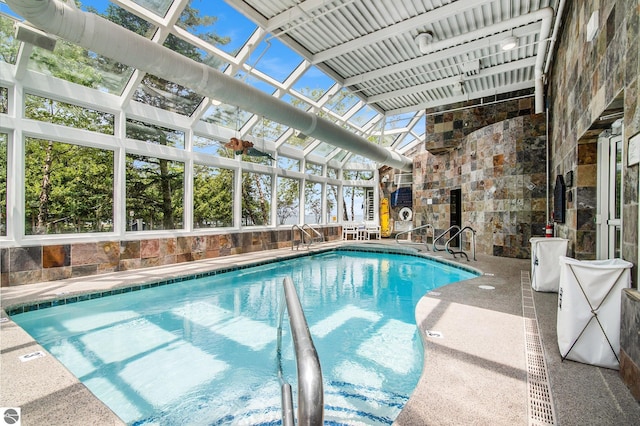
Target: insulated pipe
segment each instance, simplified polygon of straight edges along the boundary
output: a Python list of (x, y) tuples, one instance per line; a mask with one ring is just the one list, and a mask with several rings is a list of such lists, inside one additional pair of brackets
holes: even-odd
[(33, 26), (99, 54), (122, 63), (184, 86), (204, 95), (294, 128), (305, 134), (386, 165), (405, 171), (412, 171), (412, 159), (377, 145), (329, 121), (299, 109), (219, 71), (184, 56), (94, 14), (85, 12), (67, 5), (58, 0), (5, 0), (11, 9), (23, 17)]
[(509, 19), (475, 31), (470, 32), (454, 37), (438, 41), (431, 43), (432, 37), (427, 34), (418, 34), (416, 40), (418, 43), (421, 53), (428, 54), (437, 51), (491, 36), (504, 31), (539, 21), (541, 21), (541, 28), (539, 34), (539, 44), (534, 71), (535, 73), (535, 109), (536, 113), (540, 113), (544, 111), (544, 94), (543, 69), (547, 48), (546, 40), (549, 36), (550, 31), (553, 18), (553, 9), (549, 6), (536, 11)]

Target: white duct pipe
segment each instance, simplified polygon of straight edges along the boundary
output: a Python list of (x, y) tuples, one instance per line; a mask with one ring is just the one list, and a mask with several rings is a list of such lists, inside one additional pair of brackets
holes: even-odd
[(9, 7), (36, 27), (101, 55), (189, 88), (201, 94), (297, 129), (303, 133), (338, 147), (361, 155), (374, 161), (406, 171), (411, 171), (413, 163), (410, 158), (375, 144), (331, 122), (299, 109), (221, 72), (177, 53), (96, 15), (73, 8), (57, 0), (5, 0)]
[(546, 40), (549, 36), (554, 12), (551, 7), (546, 7), (525, 15), (521, 15), (483, 28), (454, 37), (438, 41), (431, 43), (432, 36), (425, 34), (419, 34), (416, 39), (418, 43), (421, 53), (426, 54), (460, 45), (491, 36), (497, 33), (502, 32), (539, 21), (541, 21), (541, 28), (539, 34), (539, 45), (536, 58), (536, 62), (534, 70), (535, 74), (535, 109), (536, 113), (540, 113), (544, 111), (544, 94), (543, 69), (547, 48), (547, 44)]

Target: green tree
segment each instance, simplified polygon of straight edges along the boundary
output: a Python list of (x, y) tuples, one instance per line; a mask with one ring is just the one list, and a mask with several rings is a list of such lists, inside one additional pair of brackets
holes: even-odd
[[(132, 211), (147, 221), (147, 226), (155, 230), (160, 222), (163, 229), (175, 229), (177, 222), (182, 222), (184, 164), (161, 158), (136, 155), (127, 155), (127, 210)], [(127, 137), (168, 146), (174, 145), (176, 139), (181, 138), (179, 132), (144, 123), (128, 120), (126, 128)]]
[(215, 227), (228, 227), (233, 226), (233, 179), (234, 171), (227, 169), (214, 169), (210, 167), (201, 165), (194, 165), (194, 227), (199, 228), (208, 227), (207, 223), (211, 224)]
[(111, 230), (113, 221), (113, 152), (96, 148), (91, 148), (47, 140), (28, 138), (25, 145), (25, 190), (27, 234), (97, 232)]
[(127, 177), (127, 195), (126, 199), (127, 211), (133, 212), (132, 219), (142, 219), (146, 229), (179, 229), (182, 223), (183, 205), (184, 163), (140, 155), (128, 154), (126, 159)]
[(298, 211), (299, 203), (299, 182), (297, 179), (285, 178), (282, 177), (278, 179), (277, 194), (278, 199), (277, 204), (277, 216), (279, 225), (284, 225), (288, 218), (295, 217)]
[(320, 223), (322, 215), (321, 185), (319, 183), (311, 182), (307, 182), (305, 186), (305, 213), (311, 213), (314, 217), (314, 223)]
[(10, 64), (15, 64), (16, 61), (20, 43), (15, 40), (14, 35), (15, 30), (14, 29), (15, 21), (11, 18), (4, 16), (0, 16), (0, 60)]
[(244, 172), (242, 176), (242, 216), (244, 225), (268, 225), (270, 221), (271, 176), (263, 174), (248, 172)]
[[(91, 231), (101, 230), (102, 224), (113, 220), (113, 208), (106, 208), (104, 200), (86, 196), (83, 188), (92, 187), (92, 193), (102, 197), (106, 194), (111, 197), (113, 193), (112, 180), (99, 178), (88, 180), (95, 174), (91, 167), (97, 168), (106, 176), (113, 176), (113, 152), (50, 141), (27, 143), (28, 152), (25, 160), (28, 178), (25, 183), (27, 198), (26, 214), (32, 219), (31, 228), (37, 234), (65, 232), (83, 232), (84, 223), (93, 222), (86, 228)], [(113, 115), (54, 100), (27, 94), (25, 98), (25, 116), (40, 121), (109, 134), (113, 134)], [(86, 208), (78, 205), (76, 200), (71, 199), (74, 195), (85, 204)], [(62, 222), (68, 226), (59, 225), (52, 228), (52, 223)], [(97, 216), (89, 211), (97, 208)], [(111, 169), (104, 169), (104, 165), (110, 165)], [(108, 182), (110, 186), (106, 188), (103, 184)], [(85, 179), (84, 186), (78, 184)], [(76, 160), (83, 163), (75, 164)]]

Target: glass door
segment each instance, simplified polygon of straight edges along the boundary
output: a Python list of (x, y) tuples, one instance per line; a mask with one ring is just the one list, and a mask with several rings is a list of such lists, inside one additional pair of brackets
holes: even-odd
[(622, 137), (618, 135), (610, 138), (609, 151), (609, 211), (607, 223), (608, 235), (608, 258), (621, 258), (622, 220), (621, 216), (622, 210), (621, 204), (622, 202), (622, 144)]
[(599, 171), (598, 182), (598, 213), (596, 219), (598, 235), (597, 259), (621, 258), (622, 222), (622, 192), (623, 178), (622, 174), (623, 168), (623, 146), (621, 134), (612, 135), (609, 133), (605, 136), (601, 136), (598, 142), (598, 167)]

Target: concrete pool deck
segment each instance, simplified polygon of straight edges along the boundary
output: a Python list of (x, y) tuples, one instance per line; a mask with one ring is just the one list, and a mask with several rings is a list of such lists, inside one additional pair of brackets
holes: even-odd
[[(532, 292), (528, 283), (529, 260), (482, 256), (469, 262), (444, 254), (443, 259), (478, 269), (485, 274), (480, 277), (442, 287), (424, 296), (416, 307), (416, 320), (425, 344), (425, 361), (423, 375), (413, 395), (396, 420), (396, 425), (539, 425), (550, 424), (573, 425), (625, 425), (640, 424), (640, 407), (615, 371), (569, 361), (562, 361), (556, 343), (556, 312), (557, 294)], [(10, 319), (0, 323), (0, 407), (21, 407), (23, 425), (75, 425), (80, 424), (117, 425), (123, 422), (97, 399), (74, 376)], [(5, 308), (33, 302), (98, 291), (103, 291), (239, 265), (245, 265), (269, 259), (288, 257), (297, 253), (289, 248), (244, 254), (186, 263), (20, 286), (0, 288), (2, 319), (7, 318)], [(538, 386), (531, 388), (531, 325), (537, 329), (544, 355), (548, 394)], [(341, 246), (343, 241), (312, 245), (312, 251)], [(365, 244), (386, 244), (397, 246), (393, 240), (382, 240)], [(36, 353), (24, 362), (20, 357)], [(549, 404), (537, 403), (548, 396)]]

